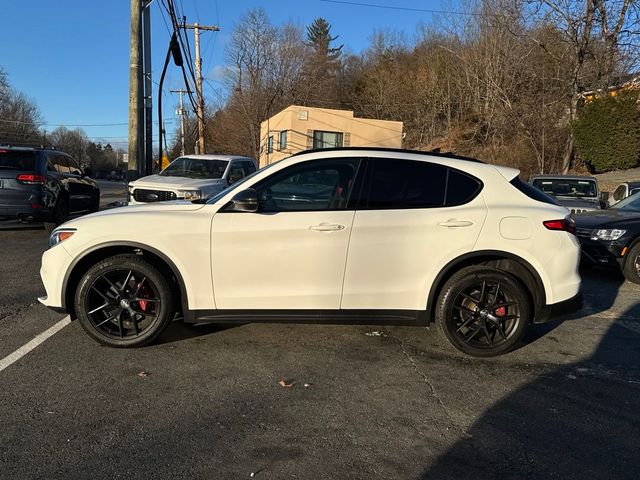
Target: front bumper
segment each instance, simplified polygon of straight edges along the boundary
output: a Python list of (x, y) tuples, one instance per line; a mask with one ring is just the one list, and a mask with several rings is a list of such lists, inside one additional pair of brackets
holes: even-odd
[(555, 304), (547, 305), (540, 309), (533, 322), (537, 324), (548, 322), (554, 320), (561, 319), (582, 309), (583, 305), (583, 297), (581, 289), (575, 296), (567, 300)]
[(72, 262), (72, 258), (62, 245), (58, 244), (44, 252), (40, 272), (41, 279), (46, 291), (46, 296), (38, 298), (38, 301), (45, 306), (59, 312), (65, 310), (65, 301), (63, 287), (65, 276)]
[(582, 262), (588, 264), (605, 266), (620, 267), (623, 261), (622, 252), (625, 245), (617, 241), (595, 241), (581, 237), (580, 239), (582, 250)]

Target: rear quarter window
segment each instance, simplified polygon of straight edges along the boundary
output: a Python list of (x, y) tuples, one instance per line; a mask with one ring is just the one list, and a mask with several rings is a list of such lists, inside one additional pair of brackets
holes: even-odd
[(555, 205), (559, 205), (559, 203), (552, 197), (535, 187), (527, 183), (522, 181), (519, 177), (515, 177), (510, 183), (517, 189), (528, 197), (534, 200), (544, 203)]
[(26, 151), (4, 150), (0, 149), (0, 170), (9, 170), (32, 171), (36, 170), (36, 153), (32, 151)]
[(447, 183), (445, 206), (454, 206), (466, 204), (475, 198), (481, 190), (483, 185), (481, 181), (470, 175), (449, 167), (449, 171)]

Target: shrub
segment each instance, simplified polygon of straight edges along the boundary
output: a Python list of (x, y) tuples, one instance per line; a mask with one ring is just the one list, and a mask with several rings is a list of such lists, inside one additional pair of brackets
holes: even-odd
[(594, 172), (599, 173), (614, 170), (632, 168), (638, 166), (640, 159), (640, 110), (638, 104), (638, 91), (626, 91), (614, 96), (609, 96), (598, 98), (585, 105), (579, 113), (577, 121), (572, 125), (577, 153), (584, 159)]

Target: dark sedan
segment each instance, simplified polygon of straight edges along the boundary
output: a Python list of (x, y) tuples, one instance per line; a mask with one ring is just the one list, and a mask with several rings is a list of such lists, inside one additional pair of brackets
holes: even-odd
[(582, 245), (583, 260), (590, 263), (600, 265), (609, 265), (618, 267), (629, 281), (640, 284), (640, 192), (621, 201), (609, 209), (595, 211), (573, 215), (576, 225), (576, 233)]

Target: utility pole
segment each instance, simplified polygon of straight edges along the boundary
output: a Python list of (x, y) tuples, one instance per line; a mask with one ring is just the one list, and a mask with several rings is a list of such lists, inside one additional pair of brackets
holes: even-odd
[(195, 53), (196, 57), (195, 61), (196, 77), (197, 108), (198, 126), (198, 149), (200, 154), (205, 154), (204, 126), (204, 105), (202, 87), (202, 60), (200, 54), (200, 30), (207, 31), (218, 31), (220, 30), (218, 26), (211, 26), (199, 25), (198, 23), (190, 24), (185, 23), (181, 26), (185, 29), (194, 29), (195, 47)]
[(153, 131), (152, 108), (152, 75), (151, 52), (151, 7), (150, 9), (151, 0), (144, 3), (143, 20), (143, 42), (144, 64), (144, 122), (145, 136), (144, 157), (145, 161), (142, 169), (143, 175), (151, 175), (153, 172), (153, 152), (152, 137)]
[(127, 177), (130, 181), (139, 177), (139, 162), (141, 159), (141, 151), (143, 142), (142, 113), (142, 96), (143, 84), (141, 59), (142, 61), (141, 22), (141, 17), (143, 5), (143, 0), (131, 0), (130, 52), (129, 102), (128, 158)]
[(183, 95), (190, 93), (188, 90), (179, 89), (181, 90), (170, 90), (171, 93), (178, 93), (180, 97), (180, 107), (176, 113), (180, 118), (181, 140), (181, 156), (185, 156), (185, 134), (184, 121), (185, 113), (183, 101)]

